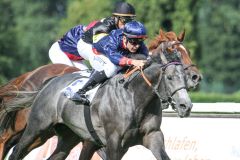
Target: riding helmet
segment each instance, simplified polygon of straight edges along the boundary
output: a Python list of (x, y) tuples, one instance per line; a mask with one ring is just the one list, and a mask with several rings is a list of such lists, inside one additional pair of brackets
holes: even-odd
[(146, 29), (143, 24), (137, 21), (133, 21), (126, 23), (123, 30), (123, 34), (128, 38), (138, 38), (143, 39), (147, 38), (147, 33)]
[(126, 2), (117, 2), (114, 9), (112, 14), (115, 16), (130, 17), (135, 17), (136, 15), (135, 16), (135, 11), (134, 7), (130, 4)]

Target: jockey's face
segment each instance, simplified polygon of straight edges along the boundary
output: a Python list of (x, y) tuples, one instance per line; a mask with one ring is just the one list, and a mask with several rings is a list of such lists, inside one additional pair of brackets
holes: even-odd
[(119, 29), (123, 29), (125, 24), (129, 22), (134, 20), (134, 17), (115, 17), (118, 19), (117, 22), (117, 26)]
[(117, 25), (119, 29), (123, 29), (125, 24), (121, 21), (119, 20)]
[(132, 53), (136, 53), (140, 46), (140, 42), (142, 42), (138, 40), (140, 39), (127, 39), (125, 35), (123, 38), (123, 41), (127, 50), (128, 50)]

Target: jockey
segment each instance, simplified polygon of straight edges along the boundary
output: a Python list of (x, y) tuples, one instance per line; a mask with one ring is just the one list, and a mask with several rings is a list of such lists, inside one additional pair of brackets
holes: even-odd
[[(81, 61), (84, 59), (89, 59), (89, 58), (85, 56), (86, 48), (91, 50), (91, 44), (93, 43), (93, 39), (95, 39), (94, 35), (98, 34), (99, 33), (108, 33), (112, 30), (115, 29), (122, 28), (126, 22), (132, 21), (136, 15), (135, 16), (135, 11), (134, 7), (130, 4), (125, 2), (117, 2), (116, 5), (112, 14), (114, 16), (103, 19), (100, 21), (94, 21), (90, 23), (87, 27), (82, 26), (84, 25), (79, 25), (74, 27), (67, 32), (59, 41), (54, 43), (50, 49), (49, 52), (49, 56), (52, 63), (61, 63), (76, 67), (81, 69), (85, 69), (89, 68)], [(99, 38), (100, 36), (96, 37)]]
[(105, 18), (100, 21), (95, 21), (95, 23), (92, 23), (93, 25), (90, 29), (85, 32), (82, 37), (78, 42), (77, 46), (79, 54), (85, 59), (90, 59), (91, 55), (93, 58), (94, 54), (92, 52), (92, 45), (94, 41), (95, 37), (97, 40), (105, 36), (113, 30), (123, 28), (125, 24), (126, 23), (132, 21), (136, 16), (134, 7), (130, 4), (126, 2), (117, 2), (112, 14), (114, 16)]
[(135, 21), (132, 21), (127, 23), (123, 29), (114, 30), (108, 35), (104, 37), (97, 42), (93, 43), (92, 50), (94, 56), (90, 56), (90, 59), (88, 59), (94, 70), (91, 75), (90, 78), (82, 88), (76, 93), (74, 95), (71, 99), (75, 101), (78, 101), (85, 104), (89, 104), (90, 103), (86, 97), (85, 94), (88, 90), (92, 88), (97, 84), (101, 83), (107, 79), (115, 75), (122, 67), (127, 66), (131, 66), (131, 65), (139, 67), (143, 67), (146, 61), (147, 60), (139, 60), (128, 58), (126, 57), (130, 54), (137, 53), (142, 54), (148, 57), (148, 50), (143, 41), (147, 38), (145, 26), (139, 22)]
[(72, 28), (59, 40), (52, 45), (49, 51), (49, 57), (52, 63), (58, 63), (65, 64), (67, 65), (76, 67), (82, 70), (89, 68), (82, 62), (83, 58), (79, 55), (77, 48), (77, 43), (82, 36), (85, 31), (86, 31), (86, 27), (82, 25), (79, 25)]

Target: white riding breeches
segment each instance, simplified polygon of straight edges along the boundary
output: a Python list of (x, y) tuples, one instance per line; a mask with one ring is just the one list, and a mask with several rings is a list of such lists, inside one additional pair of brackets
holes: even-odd
[(92, 59), (90, 58), (94, 56), (94, 54), (92, 50), (92, 45), (84, 42), (82, 39), (80, 39), (77, 44), (78, 54), (79, 52), (80, 56), (87, 60)]
[(85, 43), (82, 39), (80, 39), (77, 45), (78, 51), (81, 57), (82, 57), (87, 60), (89, 60), (90, 64), (95, 70), (100, 71), (104, 71), (107, 77), (109, 78), (115, 75), (122, 67), (116, 65), (111, 62), (105, 55), (101, 54), (95, 54), (92, 49), (92, 45), (87, 43)]
[(85, 70), (89, 68), (84, 64), (82, 60), (74, 61), (69, 59), (67, 55), (62, 51), (58, 43), (59, 42), (55, 42), (51, 47), (49, 50), (49, 57), (52, 63), (54, 64), (58, 63), (76, 67), (82, 70)]

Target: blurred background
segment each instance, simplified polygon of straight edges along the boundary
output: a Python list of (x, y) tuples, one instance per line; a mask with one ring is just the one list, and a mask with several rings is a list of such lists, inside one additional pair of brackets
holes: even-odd
[[(200, 86), (194, 91), (191, 94), (193, 101), (198, 102), (240, 102), (240, 22), (240, 1), (238, 0), (176, 0), (127, 0), (136, 8), (137, 20), (143, 22), (148, 30), (149, 40), (153, 39), (159, 32), (160, 28), (166, 31), (173, 31), (178, 34), (185, 29), (186, 31), (184, 45), (190, 50), (192, 59), (201, 71), (203, 75), (203, 79)], [(52, 44), (71, 28), (79, 24), (87, 24), (94, 20), (97, 20), (111, 15), (116, 0), (20, 0), (0, 0), (0, 85), (4, 84), (15, 77), (41, 66), (50, 63), (48, 56), (48, 51)]]

